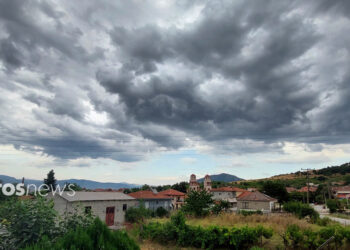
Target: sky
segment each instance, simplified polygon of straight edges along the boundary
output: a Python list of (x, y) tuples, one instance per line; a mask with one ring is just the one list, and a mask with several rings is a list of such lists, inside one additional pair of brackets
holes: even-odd
[(207, 174), (228, 173), (247, 179), (263, 178), (278, 174), (294, 172), (304, 168), (318, 168), (350, 162), (350, 1), (317, 0), (273, 1), (219, 1), (172, 0), (86, 1), (42, 1), (0, 0), (0, 174), (37, 179), (43, 179), (49, 170), (54, 169), (58, 179), (77, 178), (108, 182), (125, 182), (141, 184), (170, 184), (189, 179), (189, 175), (194, 173), (201, 177)]

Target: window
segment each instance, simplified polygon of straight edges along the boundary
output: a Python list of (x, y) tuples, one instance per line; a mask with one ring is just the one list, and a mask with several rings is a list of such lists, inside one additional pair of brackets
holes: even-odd
[(248, 209), (249, 207), (249, 202), (243, 202), (243, 208)]
[(127, 204), (123, 204), (123, 211), (126, 211), (127, 209)]
[(87, 214), (91, 214), (91, 206), (86, 206), (84, 211), (86, 215)]

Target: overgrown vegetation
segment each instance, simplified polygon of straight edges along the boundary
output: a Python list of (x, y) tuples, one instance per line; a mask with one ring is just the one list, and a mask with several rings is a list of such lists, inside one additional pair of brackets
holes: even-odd
[(323, 228), (317, 231), (313, 231), (310, 229), (302, 229), (296, 225), (288, 225), (286, 232), (282, 236), (285, 248), (298, 249), (316, 249), (329, 239), (332, 237), (335, 237), (330, 242), (327, 249), (340, 249), (342, 246), (346, 248), (346, 243), (350, 241), (350, 229), (343, 227), (339, 225), (335, 225)]
[(53, 241), (46, 236), (42, 238), (42, 240), (37, 243), (32, 245), (25, 248), (27, 250), (45, 250), (50, 249), (54, 250), (71, 249), (81, 249), (88, 250), (103, 249), (110, 250), (114, 249), (127, 250), (138, 250), (139, 248), (137, 244), (133, 240), (129, 238), (128, 234), (124, 231), (112, 231), (103, 223), (97, 218), (96, 218), (90, 226), (84, 227), (80, 226), (74, 229), (70, 229), (66, 234), (57, 238)]
[[(5, 202), (2, 202), (0, 206), (0, 227), (4, 233), (0, 234), (0, 249), (12, 250), (13, 249), (21, 249), (31, 245), (30, 249), (139, 249), (137, 248), (129, 248), (129, 246), (134, 246), (136, 243), (129, 243), (130, 239), (126, 238), (125, 233), (113, 235), (106, 231), (107, 227), (102, 222), (95, 220), (91, 214), (84, 214), (77, 208), (71, 213), (66, 214), (62, 217), (58, 216), (53, 207), (53, 203), (40, 197), (30, 200), (19, 200), (16, 198), (12, 198)], [(118, 241), (119, 246), (127, 246), (124, 248), (117, 248), (111, 245)], [(95, 248), (96, 244), (103, 248)], [(91, 236), (96, 235), (97, 239)], [(95, 234), (96, 230), (99, 234)]]
[(0, 209), (0, 221), (4, 229), (7, 233), (3, 235), (0, 244), (5, 249), (13, 249), (25, 247), (27, 245), (38, 241), (44, 236), (51, 238), (55, 237), (60, 233), (58, 228), (55, 225), (56, 214), (53, 208), (53, 203), (44, 201), (46, 200), (40, 198), (33, 200), (28, 200), (20, 201), (15, 198), (13, 198), (1, 204)]
[(248, 249), (252, 246), (261, 244), (263, 237), (267, 239), (272, 237), (273, 232), (272, 230), (261, 226), (251, 227), (246, 226), (241, 228), (231, 227), (230, 228), (224, 227), (213, 226), (206, 228), (198, 226), (190, 226), (186, 224), (184, 214), (180, 212), (173, 216), (172, 216), (170, 221), (165, 223), (152, 222), (144, 226), (140, 236), (163, 244), (173, 243), (185, 247), (192, 247), (210, 249), (224, 248), (231, 249)]
[(189, 192), (187, 197), (185, 200), (185, 204), (182, 208), (182, 209), (186, 214), (193, 215), (199, 217), (204, 216), (209, 214), (209, 209), (211, 205), (212, 203), (213, 205), (212, 195), (206, 191), (204, 190), (200, 190), (202, 191), (193, 191)]
[(295, 215), (300, 219), (307, 217), (308, 217), (312, 220), (311, 221), (315, 223), (319, 219), (319, 215), (312, 207), (307, 204), (304, 204), (300, 202), (291, 201), (291, 202), (284, 203), (283, 207), (284, 211), (289, 212)]

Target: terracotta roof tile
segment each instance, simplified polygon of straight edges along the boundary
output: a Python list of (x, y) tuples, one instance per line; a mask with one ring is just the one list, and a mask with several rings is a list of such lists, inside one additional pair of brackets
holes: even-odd
[(255, 192), (251, 192), (242, 196), (242, 195), (237, 198), (237, 200), (242, 201), (277, 201), (277, 200), (267, 195), (257, 191)]
[(183, 193), (177, 190), (171, 189), (166, 189), (168, 190), (160, 191), (159, 194), (170, 196), (185, 196), (185, 193)]
[(147, 190), (136, 191), (138, 192), (129, 193), (128, 195), (133, 197), (137, 199), (171, 199), (170, 197), (163, 194), (157, 193), (153, 193), (152, 191), (148, 190)]

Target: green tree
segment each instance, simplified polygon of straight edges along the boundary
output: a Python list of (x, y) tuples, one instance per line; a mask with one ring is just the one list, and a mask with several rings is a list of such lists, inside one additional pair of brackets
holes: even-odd
[(346, 185), (350, 184), (350, 175), (346, 175), (344, 178), (345, 183)]
[(70, 190), (78, 191), (82, 191), (83, 189), (82, 187), (75, 183), (65, 183), (65, 186), (64, 191), (72, 191)]
[(55, 175), (54, 170), (51, 170), (47, 175), (47, 177), (48, 178), (44, 179), (44, 183), (49, 186), (50, 190), (55, 190), (56, 188), (57, 182), (56, 184), (57, 180), (55, 179)]
[(262, 188), (262, 192), (274, 198), (278, 199), (278, 201), (280, 204), (284, 202), (288, 201), (288, 193), (284, 184), (278, 181), (266, 181), (265, 183), (264, 181)]
[(210, 205), (213, 203), (212, 196), (211, 194), (204, 190), (200, 190), (202, 191), (191, 191), (188, 195), (188, 196), (185, 200), (185, 204), (182, 208), (185, 213), (193, 215), (198, 217), (207, 215), (208, 214)]
[(338, 204), (336, 200), (334, 199), (328, 199), (326, 203), (326, 204), (330, 211), (332, 213), (336, 212), (338, 208)]
[(1, 250), (1, 244), (5, 244), (7, 249), (15, 249), (24, 247), (29, 244), (32, 244), (38, 241), (45, 235), (51, 238), (55, 236), (58, 232), (58, 229), (55, 225), (56, 212), (53, 208), (53, 202), (48, 202), (42, 198), (37, 198), (34, 200), (26, 200), (22, 201), (17, 199), (11, 199), (0, 206), (0, 221), (4, 226), (5, 230), (10, 234), (4, 236), (0, 245)]
[(187, 190), (189, 185), (187, 182), (179, 182), (181, 183), (177, 183), (171, 186), (171, 188), (181, 192), (186, 193)]

